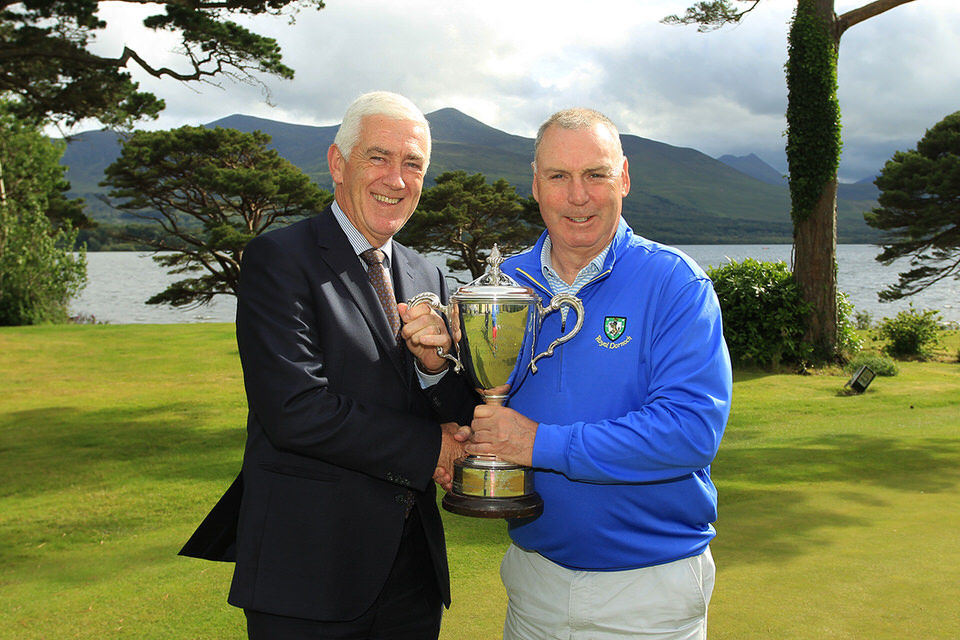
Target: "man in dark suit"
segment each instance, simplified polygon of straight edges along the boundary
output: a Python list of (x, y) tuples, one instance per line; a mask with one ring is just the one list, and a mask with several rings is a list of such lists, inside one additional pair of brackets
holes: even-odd
[[(403, 96), (377, 91), (360, 97), (349, 108), (328, 155), (336, 201), (317, 216), (255, 238), (244, 251), (237, 309), (237, 336), (248, 403), (247, 439), (241, 475), (181, 553), (237, 561), (228, 602), (245, 610), (250, 639), (363, 638), (425, 639), (438, 637), (442, 605), (449, 605), (450, 591), (442, 524), (436, 504), (433, 476), (446, 485), (450, 479), (436, 470), (451, 469), (467, 435), (456, 426), (469, 423), (477, 396), (435, 351), (452, 345), (442, 319), (425, 305), (398, 305), (403, 329), (389, 323), (390, 305), (427, 290), (446, 298), (447, 292), (440, 269), (391, 239), (416, 210), (431, 149), (429, 125), (419, 110)], [(372, 282), (361, 254), (370, 249), (382, 250), (388, 282)], [(376, 285), (383, 291), (386, 305), (377, 297)]]

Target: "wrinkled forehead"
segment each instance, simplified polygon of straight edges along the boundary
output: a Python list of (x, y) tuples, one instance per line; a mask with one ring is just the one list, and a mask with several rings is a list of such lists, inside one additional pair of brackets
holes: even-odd
[(404, 159), (416, 159), (424, 162), (429, 158), (430, 146), (430, 138), (428, 128), (416, 120), (390, 118), (385, 116), (371, 115), (363, 118), (360, 141), (357, 148), (363, 152), (374, 150), (393, 156), (400, 156)]
[(558, 126), (553, 126), (545, 130), (534, 161), (534, 168), (548, 169), (581, 170), (604, 169), (615, 173), (622, 168), (624, 158), (619, 141), (606, 127), (598, 124), (591, 126), (571, 129)]

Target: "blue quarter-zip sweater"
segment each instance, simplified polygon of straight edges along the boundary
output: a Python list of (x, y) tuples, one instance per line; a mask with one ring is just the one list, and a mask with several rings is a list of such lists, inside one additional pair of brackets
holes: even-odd
[[(544, 499), (544, 512), (538, 518), (508, 521), (513, 542), (567, 567), (588, 570), (623, 570), (665, 563), (700, 554), (715, 535), (718, 496), (710, 477), (710, 465), (718, 449), (730, 409), (732, 386), (730, 360), (723, 337), (719, 304), (710, 280), (697, 264), (678, 250), (637, 237), (622, 218), (601, 272), (577, 293), (584, 306), (584, 325), (577, 336), (537, 363), (537, 373), (528, 372), (507, 405), (539, 423), (533, 452), (534, 486)], [(545, 234), (531, 250), (505, 261), (501, 269), (523, 286), (532, 286), (547, 304), (552, 296), (539, 264)], [(573, 325), (572, 313), (561, 328), (561, 313), (546, 315), (537, 341), (537, 354)]]

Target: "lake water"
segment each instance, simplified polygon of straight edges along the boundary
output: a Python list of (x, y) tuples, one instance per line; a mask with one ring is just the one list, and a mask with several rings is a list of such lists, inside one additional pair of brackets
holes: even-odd
[[(89, 283), (82, 293), (71, 305), (71, 314), (93, 317), (97, 322), (116, 324), (157, 324), (211, 322), (234, 322), (236, 303), (232, 296), (220, 296), (212, 304), (193, 309), (176, 309), (163, 305), (148, 305), (144, 302), (179, 277), (170, 275), (152, 260), (149, 253), (129, 252), (91, 252), (87, 254)], [(838, 284), (840, 289), (848, 294), (857, 311), (866, 311), (876, 321), (884, 317), (892, 317), (909, 307), (910, 301), (917, 310), (934, 309), (940, 311), (942, 320), (960, 323), (960, 282), (953, 279), (942, 282), (908, 299), (884, 304), (877, 300), (877, 292), (898, 281), (898, 273), (907, 269), (905, 262), (882, 267), (875, 259), (881, 250), (873, 245), (838, 245)], [(680, 248), (705, 268), (721, 266), (732, 260), (740, 261), (748, 257), (763, 261), (783, 261), (790, 265), (791, 245), (681, 245)], [(444, 265), (443, 257), (434, 260), (437, 264)]]

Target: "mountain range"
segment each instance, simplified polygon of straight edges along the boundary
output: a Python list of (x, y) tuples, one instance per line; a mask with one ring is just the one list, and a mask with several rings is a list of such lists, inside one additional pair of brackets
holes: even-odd
[[(790, 243), (792, 238), (789, 192), (785, 178), (755, 155), (714, 159), (694, 149), (677, 147), (625, 133), (621, 141), (630, 166), (631, 190), (624, 202), (623, 215), (638, 234), (669, 244), (743, 244)], [(427, 114), (433, 139), (433, 149), (426, 187), (442, 172), (458, 170), (485, 175), (489, 182), (503, 177), (523, 195), (530, 194), (533, 139), (502, 132), (452, 108), (446, 108)], [(326, 149), (332, 143), (339, 125), (325, 126), (298, 125), (243, 115), (234, 115), (203, 125), (249, 131), (259, 130), (271, 136), (271, 147), (326, 189), (332, 189), (326, 161)], [(73, 186), (69, 196), (86, 198), (88, 215), (99, 222), (124, 223), (126, 219), (99, 199), (108, 190), (98, 186), (105, 168), (120, 155), (119, 135), (110, 131), (90, 131), (71, 136), (61, 163), (68, 167), (66, 176)], [(877, 190), (870, 181), (840, 187), (838, 198), (838, 242), (854, 244), (879, 242), (879, 233), (866, 225), (861, 214), (876, 206)]]

